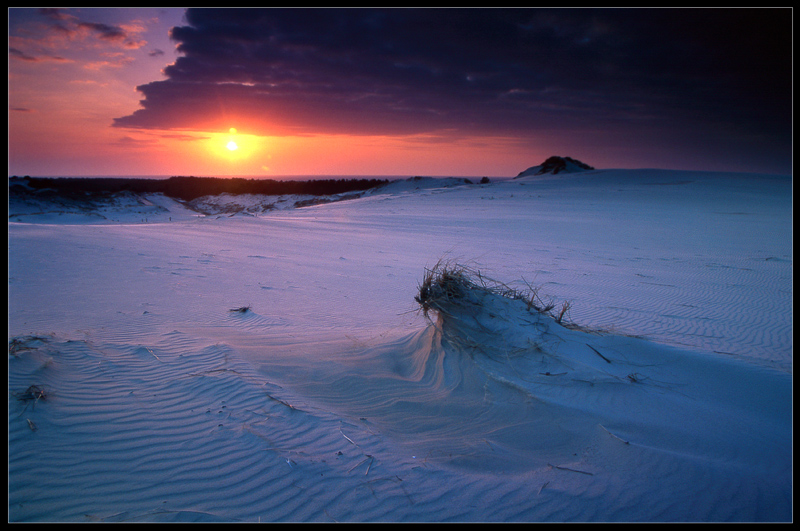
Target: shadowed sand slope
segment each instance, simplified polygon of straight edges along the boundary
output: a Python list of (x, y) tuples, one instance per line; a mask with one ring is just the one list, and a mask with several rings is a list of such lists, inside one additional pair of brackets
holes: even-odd
[[(408, 454), (425, 457), (426, 466), (438, 467), (456, 474), (501, 474), (509, 483), (534, 479), (540, 489), (556, 488), (564, 504), (584, 508), (567, 519), (723, 520), (782, 519), (790, 516), (791, 466), (791, 376), (786, 373), (656, 345), (640, 339), (564, 327), (520, 297), (511, 297), (472, 282), (430, 304), (436, 306), (435, 318), (424, 332), (363, 351), (347, 368), (330, 366), (311, 374), (301, 394), (337, 411), (362, 418)], [(524, 517), (549, 519), (538, 512), (546, 509), (533, 504)], [(553, 470), (564, 474), (556, 480)]]

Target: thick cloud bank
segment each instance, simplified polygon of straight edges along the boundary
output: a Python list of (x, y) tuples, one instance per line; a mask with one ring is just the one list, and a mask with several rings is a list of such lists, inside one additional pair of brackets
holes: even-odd
[(143, 96), (141, 109), (115, 120), (115, 126), (130, 128), (226, 130), (234, 120), (240, 131), (265, 135), (323, 133), (376, 134), (406, 134), (446, 132), (523, 135), (579, 127), (667, 124), (690, 118), (697, 123), (728, 123), (749, 134), (781, 135), (788, 143), (791, 123), (791, 12), (787, 10), (721, 10), (361, 9), (188, 9), (185, 26), (173, 27), (171, 35), (182, 55), (164, 70), (166, 78), (136, 87)]

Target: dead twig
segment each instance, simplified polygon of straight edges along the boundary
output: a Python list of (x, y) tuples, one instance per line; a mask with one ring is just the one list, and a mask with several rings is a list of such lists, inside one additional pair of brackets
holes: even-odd
[[(44, 389), (37, 385), (30, 385), (24, 393), (15, 394), (18, 401), (26, 402), (26, 404), (19, 416), (21, 416), (27, 409), (29, 405), (33, 404), (31, 409), (34, 409), (39, 400), (46, 400), (46, 394)], [(29, 419), (29, 426), (35, 431), (34, 424), (32, 427), (32, 423)]]
[(558, 324), (561, 324), (564, 316), (568, 310), (570, 308), (571, 304), (569, 301), (565, 301), (563, 304), (561, 309), (555, 319)]
[(349, 442), (358, 448), (360, 448), (358, 444), (356, 444), (353, 440), (343, 433), (343, 432), (340, 427), (340, 429), (339, 430), (342, 436)]
[(17, 396), (17, 400), (27, 402), (33, 401), (34, 406), (40, 399), (42, 400), (46, 399), (46, 394), (43, 388), (37, 385), (30, 385), (26, 390), (26, 391), (18, 395)]
[(366, 476), (371, 468), (373, 461), (374, 463), (374, 459), (373, 455), (365, 454), (366, 455), (365, 459), (364, 459), (352, 467), (348, 470), (348, 473), (351, 472), (366, 462), (369, 461), (369, 462), (365, 475)]
[(162, 361), (149, 347), (145, 346), (143, 347), (157, 360), (161, 362)]
[(541, 494), (542, 490), (549, 484), (549, 481), (548, 481), (544, 483), (540, 486), (540, 487), (537, 493), (537, 496)]
[(548, 464), (548, 466), (561, 470), (567, 471), (574, 472), (586, 475), (593, 476), (593, 474), (589, 472), (579, 470), (566, 467), (558, 466), (550, 464)]
[(591, 346), (592, 345), (587, 344), (588, 347), (592, 350), (599, 356), (608, 363), (611, 364), (612, 362), (607, 358), (601, 354), (598, 350)]
[(606, 428), (602, 425), (599, 425), (602, 429), (606, 431), (610, 436), (618, 440), (627, 445), (631, 444), (630, 443), (629, 441), (623, 439), (611, 432)]

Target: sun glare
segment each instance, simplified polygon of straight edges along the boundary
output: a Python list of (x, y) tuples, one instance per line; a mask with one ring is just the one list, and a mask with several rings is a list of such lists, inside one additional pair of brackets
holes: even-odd
[(248, 173), (256, 174), (262, 172), (261, 167), (265, 159), (269, 156), (266, 152), (267, 144), (266, 138), (243, 133), (234, 127), (217, 132), (208, 132), (202, 144), (205, 155), (210, 157), (209, 162), (222, 164), (219, 169), (214, 171), (231, 174)]

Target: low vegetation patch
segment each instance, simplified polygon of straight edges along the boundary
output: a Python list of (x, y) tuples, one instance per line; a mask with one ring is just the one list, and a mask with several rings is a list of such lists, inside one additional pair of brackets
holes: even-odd
[(428, 317), (430, 311), (447, 314), (453, 308), (480, 304), (478, 294), (492, 294), (511, 299), (523, 301), (529, 310), (550, 315), (560, 324), (569, 308), (569, 303), (565, 302), (558, 311), (554, 311), (555, 305), (552, 301), (545, 301), (540, 298), (538, 289), (525, 282), (525, 288), (519, 289), (487, 277), (478, 270), (462, 265), (444, 262), (440, 260), (433, 268), (427, 269), (415, 299), (420, 306), (425, 316)]
[(175, 176), (165, 179), (119, 178), (71, 178), (21, 177), (13, 176), (9, 178), (10, 192), (41, 191), (48, 191), (76, 198), (88, 198), (124, 192), (139, 194), (160, 193), (177, 200), (190, 201), (204, 196), (225, 194), (238, 195), (245, 194), (278, 195), (305, 195), (322, 196), (365, 191), (389, 183), (388, 179), (329, 179), (298, 181), (288, 180), (201, 177), (189, 176)]

